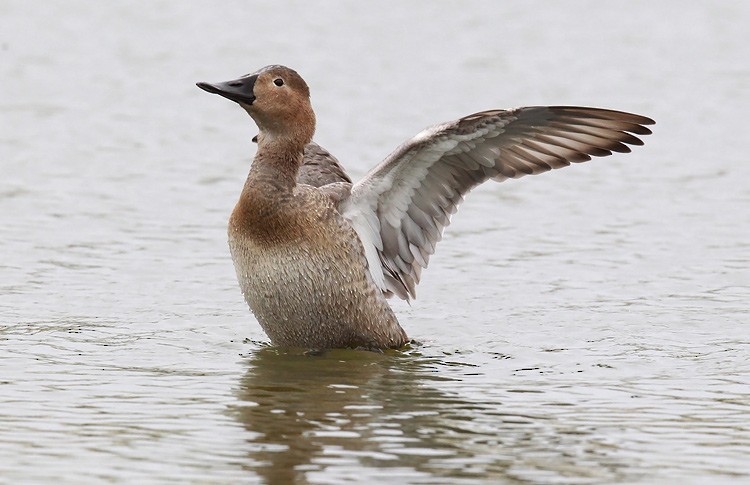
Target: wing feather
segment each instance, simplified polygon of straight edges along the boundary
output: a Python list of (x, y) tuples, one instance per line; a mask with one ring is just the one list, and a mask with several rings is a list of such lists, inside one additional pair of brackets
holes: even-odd
[(476, 113), (451, 122), (430, 127), (400, 146), (379, 165), (352, 187), (351, 196), (342, 203), (342, 212), (352, 223), (364, 245), (373, 279), (387, 295), (394, 294), (405, 300), (415, 297), (415, 288), (453, 214), (471, 189), (491, 178), (497, 181), (537, 174), (617, 152), (625, 153), (644, 142), (635, 135), (648, 135), (654, 120), (635, 114), (595, 108), (558, 107), (529, 107), (510, 110), (493, 110)]

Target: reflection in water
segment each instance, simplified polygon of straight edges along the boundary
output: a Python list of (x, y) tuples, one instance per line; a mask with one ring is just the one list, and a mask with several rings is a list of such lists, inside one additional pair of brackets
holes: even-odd
[(453, 484), (462, 479), (546, 480), (563, 481), (574, 477), (576, 482), (617, 478), (618, 465), (611, 459), (597, 460), (596, 445), (586, 431), (561, 425), (552, 413), (545, 415), (527, 415), (520, 409), (506, 410), (507, 406), (496, 399), (469, 399), (450, 391), (453, 386), (467, 392), (466, 382), (458, 386), (459, 372), (451, 379), (451, 364), (413, 352), (380, 354), (360, 351), (331, 351), (321, 355), (308, 355), (265, 348), (252, 352), (238, 391), (239, 405), (231, 411), (249, 432), (252, 448), (246, 467), (272, 483), (290, 483), (301, 480), (315, 481), (317, 472), (327, 480), (354, 478), (437, 481), (450, 477)]

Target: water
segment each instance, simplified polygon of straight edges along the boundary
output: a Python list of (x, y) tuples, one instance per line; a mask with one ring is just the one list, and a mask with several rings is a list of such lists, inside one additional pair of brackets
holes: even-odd
[[(735, 483), (750, 480), (750, 271), (750, 175), (745, 128), (750, 80), (746, 50), (750, 12), (747, 2), (630, 2), (625, 10), (600, 2), (360, 3), (224, 2), (219, 6), (171, 2), (133, 3), (0, 1), (0, 167), (0, 482), (279, 483), (652, 483), (656, 482)], [(537, 177), (483, 186), (470, 195), (438, 248), (412, 306), (394, 304), (405, 329), (423, 345), (386, 355), (342, 350), (311, 357), (272, 348), (242, 302), (226, 247), (225, 225), (252, 156), (255, 128), (241, 109), (195, 88), (194, 81), (228, 79), (273, 62), (294, 66), (310, 83), (319, 122), (317, 140), (338, 155), (357, 179), (407, 137), (431, 124), (482, 109), (535, 104), (585, 104), (629, 110), (656, 118), (655, 134), (635, 151)]]

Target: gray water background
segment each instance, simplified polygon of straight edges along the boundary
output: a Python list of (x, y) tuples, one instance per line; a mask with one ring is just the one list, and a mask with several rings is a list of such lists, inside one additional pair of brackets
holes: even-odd
[[(750, 167), (748, 152), (750, 3), (744, 1), (404, 2), (113, 2), (1, 0), (0, 13), (0, 483), (335, 483), (351, 480), (366, 483), (738, 483), (750, 481)], [(651, 116), (659, 122), (643, 148), (536, 177), (483, 186), (469, 196), (439, 246), (412, 305), (394, 304), (405, 329), (423, 345), (387, 354), (347, 351), (310, 356), (273, 349), (242, 301), (226, 246), (225, 226), (254, 152), (255, 125), (234, 104), (196, 89), (194, 82), (226, 80), (274, 62), (290, 65), (308, 80), (319, 121), (316, 140), (340, 157), (355, 179), (423, 127), (483, 109), (542, 104), (580, 104), (622, 109)]]

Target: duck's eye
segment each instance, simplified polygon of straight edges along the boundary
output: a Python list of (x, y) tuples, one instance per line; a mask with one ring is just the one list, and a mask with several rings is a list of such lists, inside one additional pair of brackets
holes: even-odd
[(283, 79), (279, 78), (277, 78), (273, 81), (276, 86), (280, 86), (284, 85), (284, 83)]

